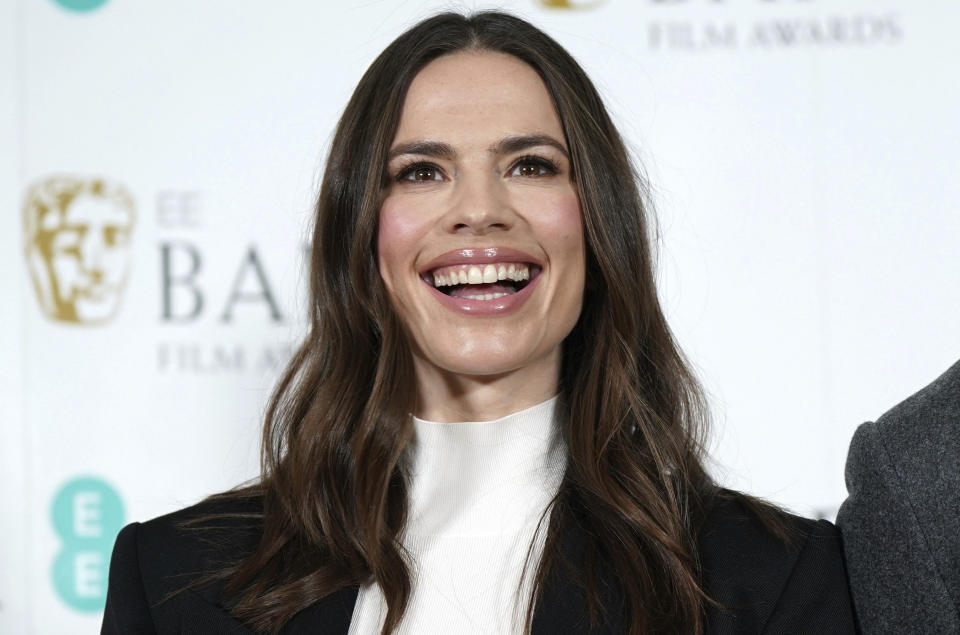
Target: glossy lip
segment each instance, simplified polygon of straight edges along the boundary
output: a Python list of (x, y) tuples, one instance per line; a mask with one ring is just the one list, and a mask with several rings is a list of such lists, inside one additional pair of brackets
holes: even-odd
[[(471, 316), (490, 317), (507, 315), (519, 309), (531, 295), (538, 283), (543, 266), (541, 262), (523, 251), (499, 247), (487, 247), (485, 248), (467, 248), (448, 252), (431, 261), (427, 266), (420, 271), (420, 277), (434, 297), (445, 307), (455, 312)], [(428, 278), (433, 270), (442, 267), (460, 264), (489, 264), (499, 262), (521, 262), (536, 266), (539, 270), (521, 290), (513, 294), (490, 300), (475, 300), (451, 297), (436, 289)]]
[(499, 247), (487, 247), (483, 248), (467, 248), (451, 251), (441, 255), (430, 262), (418, 272), (422, 276), (429, 275), (432, 271), (441, 267), (463, 264), (487, 264), (499, 262), (521, 262), (534, 265), (542, 269), (542, 263), (525, 252), (514, 249)]

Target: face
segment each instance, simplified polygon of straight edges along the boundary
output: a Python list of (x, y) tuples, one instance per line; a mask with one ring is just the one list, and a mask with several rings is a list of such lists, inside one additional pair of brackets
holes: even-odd
[(569, 173), (571, 166), (562, 128), (546, 86), (533, 69), (513, 56), (490, 52), (468, 52), (441, 57), (423, 68), (410, 85), (387, 165), (389, 188), (380, 212), (378, 243), (378, 267), (392, 302), (412, 339), (418, 382), (443, 381), (455, 377), (501, 377), (506, 374), (520, 382), (550, 378), (555, 392), (562, 342), (579, 318), (584, 288), (585, 253), (579, 200)]
[(40, 247), (38, 255), (31, 263), (37, 288), (42, 290), (42, 303), (51, 317), (61, 321), (94, 324), (107, 320), (114, 315), (119, 305), (122, 291), (129, 269), (129, 240), (132, 227), (132, 211), (107, 198), (95, 195), (81, 194), (68, 202), (63, 210), (49, 210), (43, 214), (37, 231), (36, 244)]
[(69, 206), (63, 219), (64, 223), (55, 234), (53, 240), (52, 268), (56, 272), (57, 294), (61, 301), (74, 306), (79, 319), (96, 321), (107, 317), (115, 311), (127, 268), (126, 255), (130, 221), (126, 212), (104, 199), (81, 196)]

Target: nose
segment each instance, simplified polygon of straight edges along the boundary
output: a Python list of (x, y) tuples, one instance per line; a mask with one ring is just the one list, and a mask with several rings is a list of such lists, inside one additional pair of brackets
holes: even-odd
[(84, 235), (81, 246), (81, 261), (83, 269), (89, 273), (95, 275), (102, 273), (104, 241), (100, 231), (95, 227), (88, 227)]
[(461, 174), (454, 187), (454, 195), (451, 201), (450, 208), (443, 220), (446, 229), (449, 233), (484, 235), (492, 232), (509, 230), (516, 222), (516, 213), (511, 204), (506, 187), (495, 174)]

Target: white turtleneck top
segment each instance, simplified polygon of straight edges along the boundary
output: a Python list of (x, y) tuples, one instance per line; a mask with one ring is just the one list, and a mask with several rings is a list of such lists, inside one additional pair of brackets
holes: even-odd
[[(447, 633), (521, 633), (532, 588), (532, 577), (542, 553), (547, 523), (546, 517), (538, 533), (537, 525), (559, 487), (565, 466), (565, 450), (555, 414), (557, 397), (497, 420), (484, 422), (438, 423), (414, 418), (415, 437), (410, 449), (411, 474), (408, 523), (401, 542), (411, 556), (412, 595), (396, 634)], [(374, 583), (360, 588), (348, 635), (379, 635), (386, 612), (386, 604), (379, 586)], [(530, 566), (523, 568), (532, 544)]]

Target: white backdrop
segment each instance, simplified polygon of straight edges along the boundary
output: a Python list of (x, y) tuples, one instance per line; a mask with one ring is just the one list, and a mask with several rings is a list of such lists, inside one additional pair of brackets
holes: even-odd
[[(876, 0), (609, 0), (576, 2), (520, 0), (504, 4), (416, 2), (327, 3), (284, 1), (5, 0), (0, 9), (0, 133), (5, 151), (0, 154), (0, 291), (0, 378), (2, 534), (0, 557), (0, 633), (79, 633), (99, 630), (109, 546), (120, 524), (164, 513), (255, 475), (259, 424), (271, 384), (302, 328), (303, 259), (311, 207), (331, 130), (358, 78), (377, 53), (406, 27), (440, 8), (504, 7), (540, 25), (573, 53), (596, 82), (652, 183), (661, 223), (660, 280), (671, 323), (711, 394), (716, 420), (714, 455), (719, 479), (808, 515), (832, 516), (844, 497), (843, 464), (852, 431), (934, 378), (960, 356), (958, 257), (960, 238), (960, 88), (955, 80), (960, 9), (955, 3)], [(44, 209), (54, 209), (39, 226), (33, 219)]]

